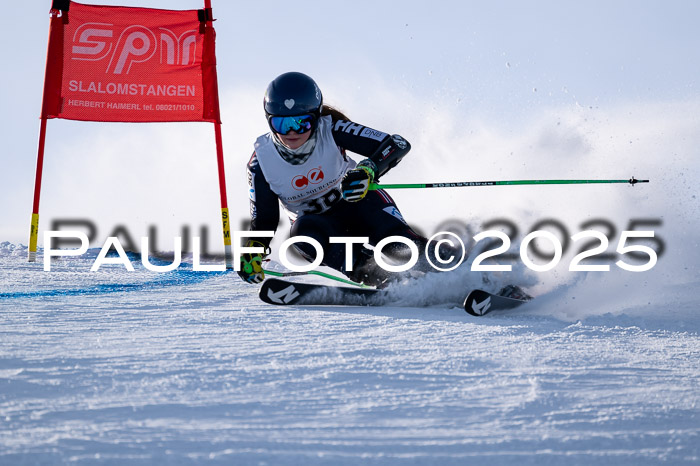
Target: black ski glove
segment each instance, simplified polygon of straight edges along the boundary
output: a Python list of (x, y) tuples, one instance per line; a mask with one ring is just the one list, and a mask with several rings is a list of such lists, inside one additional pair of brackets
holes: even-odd
[(246, 243), (245, 247), (262, 247), (265, 252), (263, 253), (246, 253), (241, 255), (240, 260), (240, 270), (236, 273), (245, 281), (252, 284), (256, 284), (262, 282), (265, 278), (262, 264), (265, 258), (270, 253), (269, 248), (259, 241), (251, 239)]
[(371, 160), (365, 159), (358, 164), (357, 167), (347, 172), (341, 182), (341, 189), (343, 198), (347, 201), (352, 202), (356, 202), (362, 200), (366, 195), (369, 189), (370, 184), (374, 182), (375, 165)]

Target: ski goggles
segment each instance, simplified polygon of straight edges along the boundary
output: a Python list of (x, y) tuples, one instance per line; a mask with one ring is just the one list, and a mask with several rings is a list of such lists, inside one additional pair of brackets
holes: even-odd
[(294, 130), (298, 134), (302, 134), (314, 128), (316, 117), (311, 114), (304, 114), (306, 115), (290, 116), (270, 116), (268, 120), (271, 129), (278, 134), (285, 135)]

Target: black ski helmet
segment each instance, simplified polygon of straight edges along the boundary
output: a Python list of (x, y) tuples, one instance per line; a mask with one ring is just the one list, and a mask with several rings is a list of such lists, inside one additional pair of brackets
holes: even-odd
[(268, 118), (271, 116), (295, 116), (305, 114), (312, 114), (319, 118), (322, 104), (322, 94), (319, 88), (313, 79), (303, 73), (297, 72), (287, 72), (274, 79), (268, 86), (264, 99), (264, 109)]

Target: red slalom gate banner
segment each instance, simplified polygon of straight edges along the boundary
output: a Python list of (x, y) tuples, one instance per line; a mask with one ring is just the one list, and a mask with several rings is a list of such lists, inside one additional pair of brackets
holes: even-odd
[(179, 122), (202, 121), (214, 123), (221, 205), (221, 212), (227, 268), (231, 268), (231, 244), (223, 161), (215, 51), (215, 38), (211, 0), (204, 0), (204, 8), (199, 10), (169, 10), (132, 7), (87, 5), (65, 0), (52, 0), (49, 37), (41, 114), (41, 122), (29, 246), (29, 261), (35, 261), (37, 252), (39, 207), (47, 119), (57, 118), (101, 122)]
[[(202, 68), (215, 63), (213, 47), (207, 47), (200, 10), (165, 10), (142, 8), (86, 5), (70, 2), (69, 12), (64, 12), (62, 47), (57, 44), (60, 66), (53, 66), (47, 78), (47, 91), (61, 98), (50, 101), (44, 110), (45, 117), (89, 121), (124, 122), (219, 121), (214, 75)], [(50, 37), (50, 41), (59, 41), (57, 34)]]

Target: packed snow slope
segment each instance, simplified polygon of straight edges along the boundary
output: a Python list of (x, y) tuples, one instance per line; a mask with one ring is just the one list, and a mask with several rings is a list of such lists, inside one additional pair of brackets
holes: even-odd
[[(472, 132), (461, 138), (449, 115), (432, 114), (436, 126), (410, 132), (417, 155), (398, 166), (386, 182), (459, 181), (456, 177), (472, 179), (605, 178), (649, 178), (651, 183), (632, 187), (620, 185), (478, 188), (393, 193), (407, 220), (429, 234), (448, 221), (468, 237), (488, 229), (504, 230), (511, 237), (513, 258), (497, 257), (496, 262), (514, 264), (511, 272), (483, 274), (469, 271), (472, 256), (456, 273), (433, 275), (394, 288), (395, 304), (379, 308), (274, 307), (259, 302), (256, 287), (242, 283), (234, 273), (194, 272), (189, 264), (164, 274), (147, 271), (136, 260), (134, 273), (112, 264), (90, 273), (97, 249), (81, 257), (56, 260), (50, 272), (26, 261), (26, 248), (15, 242), (1, 243), (0, 255), (0, 463), (145, 464), (506, 464), (698, 464), (700, 439), (700, 285), (697, 255), (700, 218), (696, 192), (699, 102), (636, 105), (608, 111), (579, 108), (559, 109), (534, 120), (526, 130), (516, 133), (471, 122)], [(609, 237), (607, 252), (589, 260), (610, 265), (609, 272), (570, 272), (567, 268), (584, 245), (570, 242), (559, 265), (546, 273), (532, 272), (517, 254), (520, 241), (531, 230), (548, 230), (561, 240), (592, 227)], [(509, 282), (523, 285), (538, 298), (524, 307), (479, 318), (467, 315), (459, 306), (470, 288), (485, 287), (492, 291)], [(644, 260), (617, 253), (622, 230), (653, 230), (655, 237), (645, 243), (658, 253), (658, 263), (647, 272), (627, 272), (616, 265), (617, 259), (640, 265)], [(246, 195), (232, 199), (232, 212), (246, 213)], [(45, 203), (55, 213), (63, 195), (70, 193), (61, 189)], [(138, 197), (138, 190), (115, 185), (108, 189)], [(102, 181), (76, 170), (87, 185)], [(144, 203), (123, 206), (137, 216)], [(166, 207), (175, 219), (187, 219), (187, 214)], [(432, 157), (419, 157), (430, 146)], [(537, 246), (546, 253), (551, 243)]]
[[(459, 306), (472, 277), (454, 277), (467, 283), (460, 287), (443, 276), (442, 286), (427, 279), (412, 284), (400, 306), (373, 308), (278, 307), (261, 304), (256, 295), (257, 287), (243, 284), (234, 273), (193, 272), (187, 265), (165, 274), (151, 273), (135, 262), (135, 273), (114, 264), (89, 272), (97, 251), (53, 262), (51, 273), (25, 261), (26, 247), (3, 243), (0, 258), (0, 464), (291, 464), (697, 464), (700, 459), (700, 346), (697, 298), (679, 286), (656, 297), (657, 288), (634, 299), (612, 284), (607, 290), (594, 278), (554, 290), (520, 309), (493, 313), (480, 318), (469, 316)], [(697, 290), (697, 280), (684, 288)]]
[[(50, 273), (26, 261), (26, 248), (15, 241), (2, 243), (0, 257), (0, 463), (147, 464), (499, 464), (698, 464), (700, 439), (700, 272), (697, 259), (700, 212), (697, 195), (700, 102), (688, 101), (598, 109), (570, 107), (544, 112), (516, 132), (487, 122), (468, 121), (469, 134), (463, 133), (463, 117), (416, 107), (426, 125), (409, 129), (415, 152), (387, 176), (386, 182), (445, 182), (466, 180), (565, 178), (650, 178), (649, 184), (478, 188), (392, 192), (406, 219), (429, 235), (447, 221), (468, 238), (487, 229), (505, 230), (512, 242), (510, 251), (513, 271), (483, 275), (469, 271), (470, 260), (456, 273), (429, 276), (394, 288), (395, 304), (379, 308), (274, 307), (259, 302), (256, 287), (242, 283), (234, 273), (194, 272), (188, 264), (164, 275), (146, 270), (136, 262), (134, 273), (114, 264), (89, 272), (97, 252), (55, 262)], [(217, 204), (196, 197), (202, 193), (177, 185), (166, 191), (173, 204), (144, 203), (138, 187), (89, 175), (96, 171), (71, 164), (62, 181), (81, 183), (83, 191), (105, 194), (98, 203), (89, 196), (76, 200), (74, 190), (47, 186), (46, 212), (50, 219), (68, 205), (99, 223), (102, 234), (121, 219), (153, 219), (150, 208), (180, 224), (193, 218), (179, 208)], [(569, 264), (584, 245), (570, 241), (559, 265), (544, 274), (530, 270), (516, 252), (529, 230), (548, 230), (562, 241), (591, 227), (604, 233), (610, 241), (606, 253), (589, 260), (611, 266), (609, 272), (569, 272)], [(524, 307), (477, 318), (468, 315), (459, 307), (470, 287), (486, 287), (492, 292), (508, 282), (523, 285), (538, 298)], [(647, 272), (628, 272), (615, 265), (618, 260), (639, 264), (645, 261), (618, 253), (623, 230), (653, 231), (655, 236), (645, 243), (658, 253), (658, 263)], [(232, 183), (239, 195), (231, 197), (231, 212), (247, 213), (245, 179)], [(140, 154), (104, 147), (105, 165)], [(189, 186), (213, 187), (195, 173)], [(116, 129), (105, 126), (95, 137), (107, 137)], [(124, 138), (125, 145), (144, 142), (145, 138)], [(112, 197), (122, 203), (123, 210), (113, 210)], [(159, 228), (162, 245), (170, 233)], [(173, 172), (180, 162), (174, 149)], [(546, 241), (537, 248), (552, 251)], [(284, 225), (274, 244), (284, 237)]]

